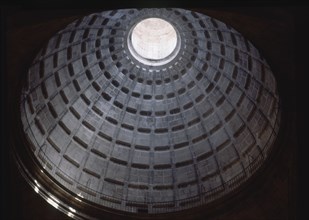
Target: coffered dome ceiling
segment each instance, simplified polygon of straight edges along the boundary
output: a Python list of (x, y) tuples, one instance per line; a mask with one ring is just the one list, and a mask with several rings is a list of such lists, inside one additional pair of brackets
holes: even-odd
[[(190, 208), (211, 202), (238, 187), (254, 173), (268, 156), (276, 136), (279, 121), (278, 98), (275, 79), (268, 65), (256, 48), (238, 32), (231, 27), (206, 15), (183, 9), (123, 9), (92, 14), (70, 24), (51, 38), (34, 60), (29, 70), (21, 97), (21, 115), (24, 132), (33, 155), (42, 168), (42, 175), (50, 177), (59, 186), (69, 191), (81, 201), (94, 203), (100, 206), (130, 212), (166, 213)], [(146, 25), (150, 18), (160, 22)]]

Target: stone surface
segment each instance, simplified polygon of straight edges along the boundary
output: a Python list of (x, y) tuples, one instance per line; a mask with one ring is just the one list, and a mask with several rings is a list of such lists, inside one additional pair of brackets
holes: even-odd
[[(89, 200), (102, 204), (101, 198), (110, 196), (121, 204), (115, 208), (125, 210), (132, 202), (145, 203), (150, 210), (158, 202), (168, 202), (174, 204), (172, 208), (181, 206), (180, 200), (192, 197), (203, 198), (208, 191), (226, 184), (240, 173), (253, 174), (246, 169), (252, 161), (262, 155), (267, 158), (267, 150), (275, 139), (268, 140), (277, 130), (278, 99), (275, 80), (270, 68), (254, 46), (235, 30), (219, 21), (202, 14), (179, 9), (163, 10), (152, 9), (136, 10), (127, 10), (109, 11), (90, 15), (70, 24), (50, 39), (45, 48), (40, 51), (29, 70), (27, 82), (24, 88), (25, 99), (21, 106), (24, 130), (33, 148), (34, 153), (42, 164), (48, 163), (47, 171), (59, 181), (69, 183), (57, 173), (65, 174), (73, 182), (71, 190), (77, 193), (86, 193)], [(126, 41), (130, 27), (151, 14), (160, 16), (173, 24), (180, 34), (181, 46), (179, 53), (171, 62), (160, 66), (149, 66), (139, 62), (130, 53)]]

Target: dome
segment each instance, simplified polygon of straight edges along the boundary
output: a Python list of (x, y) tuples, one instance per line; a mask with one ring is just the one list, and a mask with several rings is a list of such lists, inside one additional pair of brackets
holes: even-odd
[[(270, 153), (278, 130), (279, 115), (276, 82), (269, 66), (256, 48), (232, 27), (206, 15), (183, 9), (123, 9), (92, 14), (75, 21), (53, 36), (36, 56), (29, 70), (21, 98), (21, 119), (28, 147), (41, 170), (43, 176), (81, 202), (91, 203), (103, 208), (128, 212), (166, 213), (178, 211), (209, 203), (227, 194), (253, 175)], [(144, 24), (151, 19), (160, 20), (161, 24), (154, 27)], [(167, 36), (158, 43), (152, 43), (157, 32), (158, 36)], [(58, 207), (59, 199), (53, 197), (49, 202)], [(150, 47), (156, 52), (148, 53)], [(139, 26), (142, 31), (136, 36)], [(151, 37), (144, 33), (153, 32)]]

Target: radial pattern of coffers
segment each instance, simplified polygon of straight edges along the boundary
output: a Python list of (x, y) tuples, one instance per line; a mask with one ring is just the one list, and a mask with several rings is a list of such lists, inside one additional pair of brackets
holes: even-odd
[[(125, 9), (92, 14), (74, 22), (53, 36), (38, 54), (29, 70), (26, 84), (23, 89), (22, 120), (25, 132), (34, 155), (42, 165), (61, 185), (95, 203), (116, 209), (135, 212), (142, 207), (154, 213), (177, 210), (207, 202), (213, 193), (223, 193), (232, 188), (234, 182), (241, 181), (252, 175), (255, 170), (255, 164), (249, 169), (251, 163), (261, 156), (266, 158), (274, 140), (277, 130), (278, 98), (275, 79), (269, 67), (256, 48), (239, 33), (228, 25), (202, 14), (182, 9)], [(160, 18), (170, 23), (176, 31), (180, 42), (178, 52), (172, 60), (162, 65), (147, 65), (135, 59), (130, 52), (128, 36), (135, 25), (143, 20), (151, 17)]]

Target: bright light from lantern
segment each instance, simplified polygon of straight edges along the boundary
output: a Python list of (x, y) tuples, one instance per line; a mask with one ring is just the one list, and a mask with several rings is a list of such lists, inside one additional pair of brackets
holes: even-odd
[(174, 27), (168, 22), (162, 19), (158, 18), (149, 18), (141, 21), (133, 28), (129, 37), (129, 48), (132, 55), (139, 61), (145, 64), (152, 65), (162, 65), (168, 62), (176, 56), (179, 48), (177, 33)]

